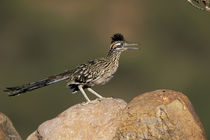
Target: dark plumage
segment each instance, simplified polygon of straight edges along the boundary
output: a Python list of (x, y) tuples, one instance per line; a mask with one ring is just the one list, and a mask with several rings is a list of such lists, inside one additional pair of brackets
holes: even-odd
[(112, 43), (116, 41), (125, 41), (124, 36), (122, 34), (118, 33), (114, 34), (111, 38), (112, 39), (111, 42)]
[(43, 87), (56, 83), (61, 81), (66, 80), (68, 81), (67, 85), (72, 91), (74, 93), (80, 90), (88, 102), (89, 101), (90, 101), (83, 89), (86, 89), (95, 95), (100, 98), (102, 98), (102, 96), (97, 93), (90, 88), (96, 85), (104, 84), (110, 80), (113, 76), (113, 75), (117, 70), (119, 63), (120, 54), (124, 51), (130, 49), (138, 49), (133, 47), (128, 47), (131, 46), (136, 45), (138, 44), (126, 43), (122, 34), (117, 33), (113, 35), (110, 49), (108, 53), (105, 57), (89, 61), (87, 63), (79, 65), (79, 66), (74, 69), (66, 71), (66, 72), (52, 76), (40, 81), (34, 82), (20, 86), (14, 87), (9, 87), (4, 90), (6, 93), (7, 91), (9, 96), (14, 96), (30, 91)]

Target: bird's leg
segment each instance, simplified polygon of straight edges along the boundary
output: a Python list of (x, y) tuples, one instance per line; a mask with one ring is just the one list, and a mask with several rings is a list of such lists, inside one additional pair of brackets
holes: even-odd
[(92, 89), (91, 88), (87, 88), (87, 90), (96, 96), (100, 98), (104, 98)]
[(79, 85), (78, 87), (81, 92), (87, 101), (88, 102), (90, 102), (90, 100), (86, 94), (82, 87), (82, 85)]

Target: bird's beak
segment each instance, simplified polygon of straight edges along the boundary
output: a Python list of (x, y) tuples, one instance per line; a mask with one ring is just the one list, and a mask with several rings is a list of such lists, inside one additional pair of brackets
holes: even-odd
[(134, 46), (138, 46), (138, 44), (136, 43), (125, 43), (124, 46), (127, 50), (138, 50), (139, 48), (138, 47), (134, 47)]

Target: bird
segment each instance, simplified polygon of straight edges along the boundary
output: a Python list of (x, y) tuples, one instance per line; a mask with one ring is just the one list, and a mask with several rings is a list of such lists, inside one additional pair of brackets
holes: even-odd
[(57, 83), (61, 81), (66, 80), (67, 82), (67, 86), (72, 92), (73, 93), (80, 91), (83, 95), (87, 102), (91, 101), (88, 97), (85, 91), (86, 90), (93, 94), (97, 97), (99, 98), (103, 98), (103, 97), (92, 89), (93, 86), (98, 85), (103, 85), (112, 79), (119, 66), (119, 61), (121, 53), (128, 50), (136, 50), (140, 48), (136, 47), (139, 44), (135, 43), (130, 43), (125, 40), (124, 36), (120, 33), (115, 33), (111, 38), (111, 43), (110, 48), (106, 56), (101, 58), (96, 59), (87, 61), (87, 62), (79, 65), (75, 68), (73, 69), (67, 70), (62, 73), (51, 76), (45, 79), (39, 81), (33, 82), (19, 86), (11, 87), (6, 87), (4, 91), (8, 93), (8, 96), (14, 96), (18, 95), (37, 89)]

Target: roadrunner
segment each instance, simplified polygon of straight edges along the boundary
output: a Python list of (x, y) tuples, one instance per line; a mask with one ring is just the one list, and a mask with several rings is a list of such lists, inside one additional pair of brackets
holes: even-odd
[(10, 96), (15, 96), (30, 91), (50, 85), (61, 81), (66, 80), (68, 81), (67, 86), (73, 93), (80, 91), (88, 102), (90, 101), (84, 90), (85, 89), (86, 89), (90, 92), (96, 96), (100, 98), (104, 98), (92, 89), (90, 88), (96, 85), (102, 85), (109, 81), (113, 76), (117, 69), (119, 64), (119, 60), (121, 53), (127, 50), (139, 49), (135, 47), (132, 47), (138, 45), (135, 43), (130, 43), (126, 42), (122, 34), (116, 33), (118, 34), (114, 34), (111, 38), (111, 42), (110, 49), (108, 53), (105, 57), (89, 61), (87, 63), (79, 65), (79, 66), (74, 69), (66, 71), (60, 74), (54, 75), (42, 80), (22, 85), (23, 86), (9, 87), (8, 87), (3, 91), (8, 92), (9, 97)]

